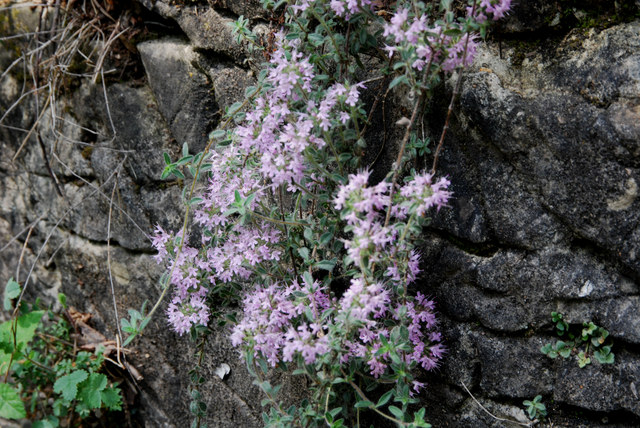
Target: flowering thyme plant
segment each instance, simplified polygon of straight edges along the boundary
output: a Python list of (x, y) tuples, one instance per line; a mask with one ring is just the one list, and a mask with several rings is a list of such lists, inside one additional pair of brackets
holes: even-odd
[[(434, 370), (445, 351), (437, 325), (434, 303), (411, 287), (420, 273), (420, 255), (416, 245), (430, 213), (445, 207), (451, 196), (449, 179), (435, 176), (435, 163), (431, 172), (406, 171), (403, 166), (415, 151), (407, 150), (407, 142), (417, 140), (412, 130), (419, 109), (441, 75), (471, 65), (479, 35), (485, 32), (490, 19), (500, 18), (509, 7), (510, 0), (472, 0), (455, 9), (452, 1), (443, 0), (439, 7), (421, 2), (401, 2), (387, 23), (369, 0), (307, 0), (275, 3), (265, 0), (265, 7), (275, 10), (284, 5), (284, 28), (273, 35), (275, 42), (265, 54), (270, 58), (255, 87), (248, 88), (246, 102), (230, 107), (225, 124), (212, 133), (207, 150), (194, 156), (185, 148), (182, 159), (172, 163), (168, 157), (164, 177), (173, 174), (183, 179), (185, 168), (194, 178), (185, 200), (201, 235), (188, 234), (186, 225), (180, 233), (166, 232), (158, 226), (154, 241), (158, 260), (168, 265), (167, 284), (174, 294), (168, 309), (169, 322), (178, 333), (194, 332), (211, 321), (213, 299), (240, 300), (242, 313), (231, 330), (231, 342), (239, 348), (256, 383), (266, 393), (266, 426), (340, 426), (360, 423), (360, 418), (383, 417), (403, 426), (427, 426), (424, 409), (414, 410), (424, 384), (417, 379), (421, 369)], [(360, 96), (370, 82), (386, 79), (385, 75), (359, 82), (361, 56), (391, 65), (395, 77), (388, 86), (405, 84), (417, 95), (394, 166), (385, 179), (375, 184), (362, 161), (366, 142), (367, 112)], [(294, 374), (308, 375), (314, 386), (300, 406), (285, 408), (266, 377), (271, 368), (288, 370), (291, 365)], [(235, 24), (239, 39), (257, 40), (242, 18)], [(379, 33), (372, 34), (375, 21), (383, 24)], [(378, 37), (386, 37), (385, 47), (378, 46)], [(204, 184), (197, 178), (206, 173)]]

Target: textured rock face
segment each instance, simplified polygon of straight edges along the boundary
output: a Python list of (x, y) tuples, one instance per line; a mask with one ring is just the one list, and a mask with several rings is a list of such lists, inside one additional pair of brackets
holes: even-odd
[[(431, 388), (424, 399), (434, 426), (499, 427), (507, 425), (482, 411), (465, 388), (494, 416), (527, 422), (520, 402), (542, 394), (552, 422), (569, 426), (638, 426), (640, 422), (640, 199), (640, 22), (624, 23), (602, 31), (574, 31), (550, 40), (521, 41), (529, 32), (546, 29), (555, 16), (559, 1), (522, 2), (505, 24), (502, 47), (489, 42), (464, 80), (455, 118), (439, 163), (439, 174), (450, 176), (456, 196), (450, 209), (439, 212), (425, 235), (424, 270), (418, 289), (436, 298), (449, 351), (439, 372), (426, 378)], [(10, 162), (25, 134), (0, 127), (0, 177), (0, 249), (0, 284), (15, 274), (27, 233), (32, 228), (19, 274), (23, 282), (32, 264), (30, 295), (51, 296), (62, 290), (79, 310), (93, 313), (98, 328), (112, 338), (116, 330), (107, 262), (109, 252), (119, 315), (159, 296), (162, 268), (154, 262), (149, 238), (155, 225), (177, 230), (182, 217), (181, 188), (175, 181), (160, 181), (163, 151), (176, 158), (186, 140), (194, 151), (203, 148), (223, 109), (243, 97), (245, 87), (252, 85), (259, 58), (234, 41), (227, 23), (240, 14), (259, 19), (265, 16), (255, 2), (217, 2), (218, 10), (201, 5), (177, 7), (166, 1), (140, 3), (177, 23), (187, 38), (165, 37), (138, 45), (149, 83), (144, 85), (115, 84), (105, 88), (84, 84), (55, 108), (64, 119), (55, 135), (45, 114), (42, 138), (59, 185), (50, 178), (37, 142), (29, 140), (15, 162)], [(148, 426), (182, 426), (188, 419), (188, 372), (194, 364), (192, 343), (169, 331), (160, 312), (128, 358), (146, 378), (140, 383), (141, 410)], [(213, 328), (203, 366), (205, 399), (209, 407), (209, 427), (261, 427), (259, 395), (221, 328)], [(574, 358), (551, 360), (540, 352), (541, 345), (555, 341), (550, 312), (560, 310), (573, 325), (591, 320), (609, 330), (614, 340), (615, 364), (579, 368)], [(0, 82), (0, 113), (19, 97), (19, 81), (9, 75)], [(29, 129), (33, 120), (28, 103), (10, 114), (11, 126)], [(292, 401), (304, 395), (304, 385), (297, 378), (285, 379), (284, 398)], [(441, 112), (436, 107), (427, 124), (436, 140)], [(231, 365), (231, 373), (222, 380), (213, 373), (222, 362)], [(396, 96), (388, 109), (401, 111), (401, 96)], [(7, 67), (8, 56), (0, 52), (0, 66)], [(372, 133), (369, 147), (380, 143)]]
[[(516, 50), (504, 44), (501, 59), (496, 46), (487, 46), (478, 59), (475, 70), (465, 76), (455, 130), (443, 157), (440, 169), (454, 177), (456, 196), (452, 209), (436, 219), (436, 227), (441, 231), (425, 250), (430, 260), (426, 276), (443, 312), (457, 322), (476, 322), (468, 334), (472, 341), (452, 344), (452, 356), (443, 364), (447, 381), (461, 370), (456, 355), (476, 355), (478, 376), (474, 378), (471, 364), (459, 379), (470, 382), (489, 397), (525, 397), (540, 394), (552, 395), (556, 403), (598, 411), (625, 411), (638, 417), (640, 408), (634, 391), (640, 372), (633, 350), (638, 343), (639, 286), (638, 244), (640, 203), (637, 199), (638, 163), (638, 72), (640, 23), (635, 22), (588, 34), (569, 34), (554, 47), (534, 46), (521, 64), (514, 66)], [(573, 361), (550, 361), (538, 351), (542, 344), (553, 340), (540, 335), (550, 323), (549, 312), (558, 310), (575, 323), (593, 320), (618, 338), (616, 364), (612, 367), (595, 365), (581, 371)]]

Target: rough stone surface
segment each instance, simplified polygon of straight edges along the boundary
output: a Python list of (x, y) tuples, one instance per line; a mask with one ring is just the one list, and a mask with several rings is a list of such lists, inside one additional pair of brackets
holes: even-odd
[(203, 149), (208, 138), (208, 134), (213, 128), (213, 122), (218, 109), (210, 94), (211, 85), (206, 76), (194, 66), (197, 60), (197, 55), (188, 43), (175, 39), (163, 39), (143, 43), (138, 46), (149, 80), (150, 85), (156, 97), (160, 111), (171, 128), (172, 134), (180, 144), (187, 142), (197, 152)]
[(555, 20), (560, 21), (556, 17), (559, 12), (558, 7), (558, 1), (554, 0), (531, 0), (527, 1), (513, 2), (513, 6), (511, 11), (500, 25), (499, 30), (509, 33), (519, 33), (531, 31), (536, 31), (553, 26)]
[(200, 10), (196, 6), (182, 9), (177, 22), (189, 38), (195, 48), (211, 50), (217, 53), (221, 53), (235, 60), (242, 60), (245, 54), (244, 50), (241, 44), (237, 43), (232, 32), (233, 19), (225, 17), (215, 10), (208, 8), (204, 11)]
[[(442, 369), (447, 382), (456, 377), (477, 389), (473, 392), (495, 400), (504, 397), (552, 396), (556, 403), (610, 414), (638, 415), (637, 397), (632, 390), (640, 370), (635, 362), (639, 328), (637, 319), (639, 285), (638, 242), (639, 207), (637, 197), (638, 167), (638, 39), (640, 23), (635, 22), (596, 32), (570, 34), (554, 47), (537, 45), (519, 64), (516, 49), (503, 45), (501, 59), (496, 46), (485, 47), (474, 70), (464, 78), (457, 119), (440, 163), (442, 172), (456, 178), (452, 209), (435, 219), (434, 225), (439, 231), (423, 250), (429, 266), (426, 273), (428, 287), (437, 298), (442, 313), (454, 321), (443, 325), (456, 343)], [(541, 345), (556, 340), (538, 334), (551, 331), (550, 311), (561, 311), (572, 325), (592, 321), (608, 329), (617, 340), (616, 364), (612, 366), (595, 364), (581, 370), (574, 360), (550, 360), (539, 352)], [(455, 426), (486, 426), (478, 422), (470, 423), (463, 411)], [(458, 322), (477, 323), (477, 327), (459, 329)], [(611, 419), (627, 426), (622, 416)], [(593, 420), (583, 426), (601, 426)]]
[[(438, 173), (450, 177), (455, 195), (450, 208), (439, 211), (425, 237), (423, 270), (417, 289), (436, 298), (448, 354), (438, 372), (419, 376), (431, 385), (423, 399), (434, 426), (469, 427), (512, 426), (483, 412), (478, 402), (496, 417), (527, 423), (521, 402), (541, 394), (555, 426), (588, 427), (627, 427), (640, 425), (640, 199), (640, 22), (625, 23), (602, 31), (582, 30), (531, 41), (552, 26), (559, 1), (519, 2), (502, 26), (502, 56), (498, 44), (484, 45), (475, 67), (465, 76), (455, 117), (439, 162)], [(181, 185), (173, 180), (160, 180), (163, 151), (176, 160), (186, 140), (194, 152), (204, 146), (219, 117), (218, 111), (241, 99), (247, 86), (254, 84), (257, 58), (234, 40), (228, 25), (237, 15), (265, 18), (254, 2), (221, 1), (215, 9), (201, 4), (143, 0), (143, 6), (179, 24), (187, 38), (163, 38), (138, 45), (149, 83), (145, 84), (82, 85), (47, 111), (40, 126), (43, 146), (58, 184), (50, 177), (39, 142), (30, 137), (15, 162), (10, 161), (26, 134), (13, 128), (30, 129), (34, 112), (29, 100), (6, 116), (12, 128), (0, 127), (0, 284), (12, 276), (24, 281), (30, 273), (28, 295), (53, 298), (62, 290), (79, 310), (92, 313), (96, 327), (111, 338), (116, 330), (107, 261), (109, 253), (119, 316), (160, 295), (161, 267), (154, 262), (149, 238), (156, 224), (177, 231), (182, 221)], [(160, 312), (128, 357), (145, 377), (140, 384), (140, 410), (148, 427), (177, 427), (189, 420), (188, 372), (194, 363), (192, 342), (169, 331)], [(209, 427), (261, 427), (260, 395), (228, 340), (225, 328), (213, 327), (203, 368)], [(549, 313), (561, 311), (574, 327), (591, 320), (609, 330), (614, 341), (615, 364), (578, 368), (576, 358), (549, 360), (539, 347), (556, 340)], [(375, 176), (381, 178), (394, 158), (402, 133), (399, 127), (384, 128), (379, 108), (366, 135)], [(20, 82), (10, 75), (0, 81), (0, 114), (20, 96)], [(407, 94), (397, 90), (388, 97), (385, 113), (392, 123), (405, 115)], [(283, 399), (294, 402), (306, 394), (302, 379), (284, 377)], [(443, 113), (436, 103), (424, 126), (437, 142)], [(220, 380), (213, 372), (223, 362), (232, 368), (228, 376)], [(370, 106), (378, 92), (384, 93), (383, 81), (364, 96)], [(0, 49), (0, 66), (7, 67), (12, 58)], [(22, 265), (17, 265), (25, 246)]]

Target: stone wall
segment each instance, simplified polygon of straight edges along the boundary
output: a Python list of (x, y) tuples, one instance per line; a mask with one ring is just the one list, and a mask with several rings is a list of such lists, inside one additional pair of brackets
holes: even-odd
[[(521, 401), (542, 394), (553, 426), (639, 426), (640, 418), (640, 202), (637, 197), (640, 169), (640, 21), (625, 18), (605, 29), (570, 29), (584, 11), (566, 9), (566, 1), (523, 1), (484, 46), (474, 67), (464, 78), (454, 122), (439, 163), (439, 173), (449, 175), (456, 196), (450, 209), (439, 211), (424, 238), (424, 272), (417, 288), (436, 298), (448, 351), (440, 371), (425, 378), (430, 386), (424, 400), (434, 426), (471, 427), (515, 426), (485, 414), (478, 402), (496, 416), (527, 422)], [(234, 41), (228, 24), (241, 14), (251, 18), (257, 32), (268, 32), (268, 18), (255, 1), (189, 2), (139, 1), (176, 29), (137, 46), (146, 74), (146, 82), (123, 82), (103, 87), (85, 82), (55, 105), (58, 132), (41, 133), (58, 186), (46, 169), (41, 148), (31, 137), (15, 161), (11, 160), (21, 143), (33, 120), (28, 99), (8, 114), (0, 136), (0, 284), (15, 275), (24, 245), (25, 251), (18, 276), (22, 282), (30, 274), (29, 295), (53, 297), (62, 290), (79, 310), (92, 313), (95, 326), (110, 338), (117, 333), (106, 258), (110, 255), (119, 315), (159, 296), (161, 268), (154, 262), (149, 238), (156, 223), (175, 231), (181, 222), (180, 187), (173, 181), (160, 181), (163, 151), (176, 157), (185, 141), (195, 150), (202, 149), (224, 108), (243, 96), (263, 58)], [(138, 384), (141, 410), (146, 426), (182, 426), (189, 420), (187, 388), (194, 348), (187, 338), (172, 333), (160, 313), (133, 347), (129, 359), (145, 377)], [(209, 427), (260, 427), (259, 395), (226, 338), (226, 329), (214, 327), (204, 366)], [(578, 367), (575, 360), (549, 359), (540, 352), (541, 345), (555, 340), (549, 313), (560, 310), (573, 325), (591, 320), (609, 330), (614, 340), (615, 364)], [(425, 132), (438, 139), (451, 86), (445, 86), (425, 117)], [(0, 116), (17, 100), (22, 82), (11, 74), (0, 81)], [(390, 124), (401, 117), (406, 100), (397, 92), (383, 105)], [(285, 378), (284, 398), (292, 400), (305, 394), (302, 380)], [(222, 362), (232, 366), (224, 381), (212, 373)], [(0, 69), (5, 69), (11, 61), (10, 52), (1, 52)], [(380, 145), (380, 131), (370, 134), (369, 146)], [(599, 2), (587, 2), (585, 13), (603, 7)], [(391, 159), (396, 146), (390, 142), (384, 149)], [(384, 160), (375, 167), (385, 170)]]

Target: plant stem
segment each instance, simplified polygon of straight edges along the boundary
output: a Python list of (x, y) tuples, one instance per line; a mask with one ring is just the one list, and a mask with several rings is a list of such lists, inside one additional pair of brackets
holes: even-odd
[[(374, 404), (368, 407), (366, 407), (374, 411), (383, 417), (401, 426), (409, 426), (406, 422), (399, 420), (377, 409)], [(351, 380), (347, 376), (341, 368), (341, 371), (345, 379), (356, 392), (361, 399), (366, 401), (370, 401), (360, 388)]]
[[(461, 68), (454, 89), (448, 108), (445, 122), (438, 145), (434, 154), (434, 159), (431, 171), (431, 174), (434, 175), (437, 167), (437, 163), (449, 125), (454, 106), (455, 101), (459, 92), (463, 75), (463, 68)], [(469, 41), (470, 37), (467, 31), (462, 58), (462, 66), (464, 67), (466, 59)], [(473, 8), (471, 14), (473, 15), (476, 9), (477, 1), (474, 1)]]

